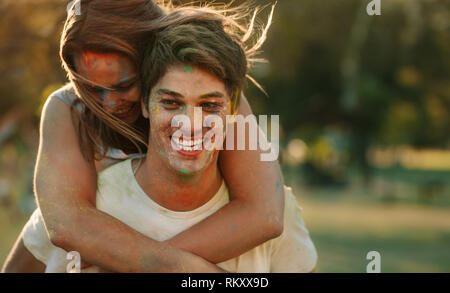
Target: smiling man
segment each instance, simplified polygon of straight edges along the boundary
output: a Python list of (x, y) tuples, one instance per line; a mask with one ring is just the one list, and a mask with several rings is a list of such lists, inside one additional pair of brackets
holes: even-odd
[[(198, 21), (169, 27), (159, 32), (156, 42), (152, 43), (144, 59), (142, 75), (147, 86), (145, 90), (148, 94), (141, 104), (144, 115), (150, 121), (149, 148), (145, 159), (131, 159), (110, 167), (99, 174), (96, 203), (98, 209), (118, 219), (143, 234), (158, 241), (165, 241), (198, 223), (219, 210), (229, 202), (228, 190), (218, 167), (218, 151), (212, 147), (204, 147), (209, 142), (216, 146), (222, 143), (226, 131), (210, 132), (218, 124), (226, 125), (226, 116), (234, 114), (242, 90), (245, 84), (248, 65), (246, 53), (239, 42), (225, 31), (221, 20)], [(317, 260), (317, 253), (302, 219), (301, 210), (290, 188), (285, 188), (284, 232), (280, 236), (252, 249), (237, 257), (210, 267), (211, 271), (223, 271), (245, 273), (294, 272), (310, 272), (314, 270)], [(40, 227), (44, 234), (29, 241), (28, 250), (46, 264), (48, 272), (65, 272), (67, 263), (64, 251), (52, 245), (44, 229)], [(30, 225), (43, 226), (37, 215)], [(83, 271), (98, 272), (100, 268), (91, 266)], [(237, 226), (232, 229), (245, 229), (245, 226)], [(202, 115), (196, 115), (199, 110)]]
[(225, 118), (229, 111), (231, 103), (223, 83), (216, 77), (207, 71), (200, 68), (178, 64), (170, 67), (151, 92), (150, 101), (146, 103), (149, 107), (143, 106), (143, 114), (151, 120), (151, 133), (162, 135), (157, 139), (150, 140), (149, 145), (161, 149), (160, 153), (166, 158), (171, 166), (186, 175), (198, 172), (216, 157), (217, 149), (205, 146), (208, 144), (223, 143), (224, 127), (219, 127), (222, 131), (219, 136), (208, 137), (211, 133), (208, 127), (202, 127), (203, 118), (210, 121), (213, 117), (216, 124), (224, 125)]
[[(100, 179), (100, 189), (97, 195), (98, 207), (153, 238), (163, 241), (185, 230), (214, 213), (229, 202), (228, 192), (218, 167), (218, 150), (204, 145), (210, 141), (214, 145), (220, 145), (225, 135), (225, 126), (220, 134), (207, 137), (216, 124), (226, 125), (226, 116), (234, 114), (242, 90), (245, 84), (248, 65), (246, 53), (241, 44), (225, 31), (220, 21), (201, 21), (170, 27), (160, 32), (156, 41), (145, 56), (143, 78), (147, 82), (147, 95), (142, 104), (144, 116), (148, 117), (150, 122), (149, 148), (146, 159), (142, 162), (130, 160), (112, 167), (103, 173)], [(317, 253), (302, 219), (301, 210), (290, 188), (285, 188), (286, 198), (285, 202), (284, 231), (282, 235), (235, 258), (219, 264), (220, 268), (230, 272), (310, 272), (314, 270), (317, 260)], [(117, 195), (115, 201), (110, 198), (112, 193)]]

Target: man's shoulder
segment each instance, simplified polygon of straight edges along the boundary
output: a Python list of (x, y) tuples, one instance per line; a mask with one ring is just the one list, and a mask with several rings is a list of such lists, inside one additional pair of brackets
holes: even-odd
[(284, 237), (295, 230), (301, 229), (304, 232), (308, 233), (305, 225), (303, 219), (303, 209), (299, 203), (299, 201), (297, 197), (294, 193), (291, 187), (287, 186), (284, 186), (285, 199), (284, 220), (283, 218), (284, 224), (284, 228), (283, 232), (279, 237), (274, 239), (280, 239)]
[(281, 235), (266, 242), (264, 245), (268, 245), (272, 251), (276, 251), (280, 249), (288, 242), (293, 238), (309, 238), (309, 232), (303, 220), (303, 209), (300, 205), (298, 200), (296, 196), (293, 192), (291, 187), (287, 186), (284, 186), (285, 200), (284, 208), (283, 225), (283, 231)]
[(272, 253), (273, 257), (272, 262), (272, 272), (310, 272), (315, 266), (317, 262), (317, 251), (310, 237), (309, 232), (303, 219), (303, 210), (299, 203), (297, 198), (290, 187), (285, 187), (285, 201), (284, 224), (284, 229), (282, 234), (278, 237), (272, 240)]
[(134, 176), (131, 165), (131, 159), (128, 160), (120, 161), (110, 166), (98, 173), (98, 189), (100, 190), (106, 186), (111, 185), (116, 186), (114, 187), (120, 186), (131, 183), (130, 181), (134, 180)]
[(288, 220), (288, 217), (299, 211), (301, 212), (303, 210), (299, 203), (298, 199), (294, 193), (291, 187), (287, 186), (284, 186), (285, 200), (285, 221)]

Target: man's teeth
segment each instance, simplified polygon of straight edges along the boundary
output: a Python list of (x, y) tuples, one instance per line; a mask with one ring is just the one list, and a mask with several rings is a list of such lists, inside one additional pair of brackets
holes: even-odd
[(202, 139), (192, 140), (183, 140), (180, 138), (178, 142), (176, 142), (178, 146), (182, 149), (186, 151), (192, 151), (201, 150), (202, 146)]

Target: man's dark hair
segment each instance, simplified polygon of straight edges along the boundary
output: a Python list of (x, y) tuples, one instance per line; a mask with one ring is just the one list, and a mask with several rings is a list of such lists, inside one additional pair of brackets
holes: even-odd
[[(212, 10), (206, 10), (197, 9), (193, 11), (189, 9), (182, 9), (166, 16), (171, 17), (181, 18), (173, 14), (192, 14), (191, 18), (187, 21), (166, 27), (157, 32), (149, 43), (143, 57), (142, 70), (142, 78), (145, 104), (147, 107), (151, 90), (166, 73), (169, 67), (176, 65), (184, 65), (201, 68), (213, 74), (223, 82), (230, 96), (233, 113), (237, 108), (241, 94), (246, 82), (247, 73), (250, 66), (256, 59), (252, 59), (265, 40), (266, 34), (270, 24), (270, 20), (262, 35), (252, 47), (246, 48), (244, 44), (249, 38), (253, 30), (254, 16), (248, 30), (237, 24), (233, 18)], [(246, 11), (241, 17), (248, 16), (248, 11)], [(240, 35), (244, 30), (245, 36)]]

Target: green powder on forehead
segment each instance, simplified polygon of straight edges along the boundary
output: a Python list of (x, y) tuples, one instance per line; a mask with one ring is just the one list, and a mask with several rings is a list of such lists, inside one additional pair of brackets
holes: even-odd
[(192, 74), (193, 68), (192, 66), (185, 66), (183, 67), (185, 71), (186, 72), (190, 74), (191, 72)]

